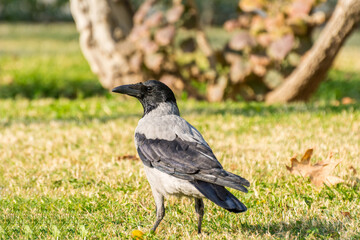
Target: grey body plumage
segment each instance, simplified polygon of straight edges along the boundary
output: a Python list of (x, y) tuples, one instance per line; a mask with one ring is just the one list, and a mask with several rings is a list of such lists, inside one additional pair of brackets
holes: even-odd
[(195, 209), (198, 216), (198, 232), (201, 233), (201, 225), (204, 212), (204, 206), (202, 198), (207, 198), (215, 203), (231, 212), (243, 212), (247, 210), (245, 206), (232, 194), (224, 187), (230, 187), (247, 193), (245, 186), (250, 186), (247, 180), (229, 172), (225, 171), (202, 136), (196, 129), (180, 116), (175, 97), (171, 90), (164, 84), (155, 80), (151, 80), (144, 83), (129, 85), (124, 85), (113, 89), (113, 92), (121, 93), (136, 97), (142, 103), (144, 110), (144, 115), (139, 121), (138, 125), (135, 131), (135, 145), (141, 159), (145, 166), (145, 171), (152, 190), (156, 205), (157, 213), (157, 218), (152, 230), (155, 231), (165, 214), (164, 205), (164, 197), (170, 195), (191, 197), (195, 199)]

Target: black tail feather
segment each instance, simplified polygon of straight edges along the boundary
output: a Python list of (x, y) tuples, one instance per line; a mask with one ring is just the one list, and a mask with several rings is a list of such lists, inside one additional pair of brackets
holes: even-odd
[(194, 176), (198, 181), (202, 181), (210, 183), (217, 185), (233, 188), (243, 192), (247, 193), (248, 191), (245, 186), (249, 187), (250, 185), (249, 181), (235, 174), (228, 172), (223, 169), (213, 169), (209, 172), (202, 171), (198, 173)]
[(231, 212), (237, 213), (244, 212), (247, 210), (246, 206), (241, 202), (232, 194), (228, 191), (225, 187), (214, 184), (213, 184), (198, 180), (196, 180), (191, 182), (204, 196), (219, 206)]

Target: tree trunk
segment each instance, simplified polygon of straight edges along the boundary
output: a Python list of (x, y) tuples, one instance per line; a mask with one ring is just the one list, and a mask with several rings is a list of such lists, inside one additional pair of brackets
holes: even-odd
[(313, 92), (315, 92), (321, 82), (324, 78), (339, 50), (347, 38), (355, 28), (357, 23), (360, 21), (360, 0), (339, 0), (337, 5), (331, 18), (311, 49), (309, 51), (299, 65), (283, 84), (271, 92), (266, 95), (266, 103), (300, 101), (309, 99)]
[(129, 3), (127, 0), (70, 0), (71, 11), (76, 24), (77, 29), (80, 34), (80, 46), (85, 57), (89, 63), (92, 70), (98, 76), (101, 83), (105, 88), (110, 89), (117, 85), (142, 81), (143, 78), (140, 72), (132, 72), (129, 62), (129, 58), (135, 50), (133, 45), (127, 38), (133, 26), (133, 12)]

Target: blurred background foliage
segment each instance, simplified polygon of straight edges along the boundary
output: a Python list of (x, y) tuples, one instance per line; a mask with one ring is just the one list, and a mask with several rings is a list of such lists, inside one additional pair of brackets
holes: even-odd
[[(2, 0), (0, 3), (0, 20), (5, 21), (32, 21), (36, 22), (61, 21), (72, 21), (72, 17), (70, 12), (68, 0)], [(201, 18), (203, 23), (208, 24), (222, 25), (229, 17), (235, 17), (237, 10), (237, 0), (206, 0), (208, 1), (196, 0), (197, 4), (201, 12)], [(141, 0), (130, 0), (134, 10), (137, 10), (143, 1)], [(172, 1), (166, 0), (160, 0), (161, 4), (165, 7), (170, 5)]]
[[(322, 25), (331, 15), (331, 8), (322, 0), (307, 1), (291, 0), (270, 1), (256, 0), (242, 0), (222, 2), (212, 1), (207, 2), (185, 1), (144, 1), (134, 15), (134, 26), (129, 36), (130, 41), (136, 46), (134, 53), (129, 54), (129, 67), (130, 71), (118, 74), (123, 77), (134, 76), (139, 72), (143, 73), (144, 79), (154, 78), (164, 82), (179, 94), (185, 91), (189, 96), (199, 99), (205, 99), (212, 102), (221, 101), (225, 99), (255, 101), (264, 101), (266, 94), (281, 85), (302, 60), (304, 55), (313, 45), (313, 32), (316, 27)], [(221, 18), (217, 17), (220, 13), (224, 15), (225, 22), (221, 25), (227, 33), (227, 38), (222, 45), (214, 47), (209, 45), (209, 35), (204, 36), (203, 31), (209, 23), (213, 27), (221, 22)], [(222, 10), (221, 6), (227, 6), (234, 11)], [(217, 22), (212, 21), (217, 18)]]
[(59, 21), (72, 21), (72, 19), (69, 8), (69, 0), (2, 0), (0, 3), (0, 20), (4, 21), (34, 21), (38, 22)]
[[(72, 21), (72, 18), (69, 7), (69, 0), (0, 0), (0, 21), (31, 21), (38, 22), (61, 21)], [(238, 9), (238, 0), (195, 0), (199, 10), (202, 23), (206, 25), (214, 25), (221, 26), (227, 19), (236, 17)], [(130, 0), (134, 10), (136, 11), (144, 0)], [(329, 0), (324, 7), (328, 9), (332, 9), (335, 7), (337, 0)], [(161, 4), (166, 7), (171, 5), (171, 0), (160, 0)]]
[[(68, 6), (68, 0), (51, 0), (47, 1), (33, 0), (2, 0), (0, 4), (0, 60), (0, 98), (25, 97), (30, 99), (48, 97), (58, 98), (62, 97), (73, 98), (80, 98), (98, 95), (109, 95), (107, 90), (103, 89), (97, 78), (91, 71), (79, 48), (78, 37)], [(327, 78), (313, 98), (329, 101), (338, 101), (347, 96), (360, 101), (360, 75), (356, 63), (358, 58), (360, 37), (357, 32), (351, 38)], [(226, 31), (221, 27), (227, 20), (238, 17), (238, 0), (210, 0), (205, 2), (198, 0), (197, 4), (199, 8), (201, 23), (213, 25), (205, 30), (211, 45), (214, 49), (220, 49), (235, 33)], [(329, 1), (322, 7), (330, 11), (335, 6), (336, 1)], [(23, 22), (49, 22), (70, 21), (68, 23), (36, 24)], [(180, 44), (184, 39), (184, 34), (177, 34), (175, 44)], [(136, 10), (143, 1), (137, 0), (131, 0), (133, 5)], [(171, 1), (161, 1), (165, 9), (171, 6)], [(204, 85), (195, 83), (196, 87), (204, 90)], [(312, 39), (316, 38), (319, 31), (315, 29)], [(188, 94), (184, 93), (181, 97), (186, 98)]]

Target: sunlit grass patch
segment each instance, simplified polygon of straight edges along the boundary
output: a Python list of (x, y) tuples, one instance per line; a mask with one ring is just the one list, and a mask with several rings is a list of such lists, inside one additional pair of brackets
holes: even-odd
[[(141, 105), (133, 99), (109, 98), (95, 98), (72, 100), (63, 99), (19, 100), (2, 100), (0, 107), (1, 116), (0, 139), (0, 185), (1, 189), (0, 212), (0, 225), (5, 238), (21, 238), (30, 237), (71, 239), (90, 238), (129, 238), (132, 230), (139, 229), (144, 232), (147, 239), (179, 238), (192, 239), (197, 238), (194, 205), (191, 200), (170, 198), (166, 203), (167, 213), (155, 236), (148, 232), (155, 218), (155, 209), (150, 189), (140, 161), (117, 158), (126, 155), (136, 155), (133, 139), (134, 130), (142, 111)], [(227, 239), (320, 238), (359, 238), (359, 185), (355, 183), (349, 170), (349, 166), (359, 169), (359, 141), (360, 117), (359, 108), (355, 106), (335, 106), (323, 104), (295, 104), (287, 106), (266, 106), (262, 104), (251, 104), (226, 102), (209, 105), (203, 102), (179, 101), (180, 109), (184, 117), (200, 130), (225, 168), (250, 180), (251, 185), (248, 195), (232, 190), (250, 209), (244, 214), (231, 214), (207, 201), (202, 239)], [(334, 158), (343, 160), (334, 174), (345, 179), (345, 183), (332, 188), (317, 189), (308, 180), (290, 175), (285, 168), (293, 154), (300, 152), (309, 147), (315, 147), (317, 153), (314, 161), (325, 159), (329, 151), (334, 151)], [(343, 216), (341, 212), (350, 212), (350, 217)]]
[[(360, 137), (359, 72), (355, 67), (344, 68), (345, 64), (338, 58), (334, 69), (310, 103), (268, 106), (262, 103), (229, 102), (217, 103), (196, 102), (191, 100), (179, 101), (181, 115), (200, 130), (225, 168), (248, 179), (252, 183), (247, 194), (231, 190), (249, 209), (245, 214), (231, 214), (206, 200), (202, 236), (197, 236), (194, 204), (192, 200), (171, 198), (166, 201), (166, 216), (155, 234), (148, 233), (155, 219), (155, 207), (141, 162), (135, 159), (123, 159), (125, 155), (136, 155), (133, 138), (138, 119), (142, 117), (142, 107), (136, 100), (107, 94), (102, 88), (81, 54), (74, 25), (57, 25), (17, 26), (0, 24), (0, 239), (107, 239), (111, 238), (129, 239), (132, 231), (138, 229), (144, 232), (146, 239), (360, 239), (360, 218), (359, 173), (354, 176), (350, 166), (360, 172)], [(326, 159), (329, 152), (333, 152), (334, 158), (343, 160), (334, 173), (346, 182), (333, 187), (316, 188), (306, 179), (290, 175), (284, 166), (290, 164), (289, 159), (296, 153), (301, 153), (311, 147), (315, 148), (314, 163)], [(346, 96), (354, 98), (356, 103), (344, 105), (340, 100)], [(221, 31), (216, 29), (208, 33), (218, 35), (214, 42), (222, 41)]]

